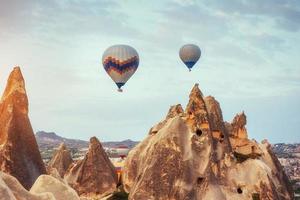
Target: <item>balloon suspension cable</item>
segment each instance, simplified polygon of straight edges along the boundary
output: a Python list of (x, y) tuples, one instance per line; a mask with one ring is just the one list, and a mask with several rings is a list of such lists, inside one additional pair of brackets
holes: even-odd
[(119, 87), (118, 92), (122, 92), (124, 91), (120, 88)]
[(191, 72), (191, 69), (189, 67), (189, 72)]

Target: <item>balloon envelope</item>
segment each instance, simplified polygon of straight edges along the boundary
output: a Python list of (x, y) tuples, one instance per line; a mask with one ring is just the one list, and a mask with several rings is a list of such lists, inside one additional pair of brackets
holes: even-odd
[(199, 59), (201, 55), (201, 51), (199, 47), (197, 45), (191, 44), (186, 44), (180, 48), (179, 55), (181, 59), (187, 67), (188, 67), (190, 71), (191, 69)]
[(119, 91), (122, 91), (121, 88), (130, 78), (135, 72), (137, 70), (139, 63), (139, 58), (138, 54), (136, 50), (130, 46), (126, 45), (115, 45), (110, 47), (103, 53), (102, 60), (103, 66), (105, 70), (112, 79), (115, 82), (119, 89)]

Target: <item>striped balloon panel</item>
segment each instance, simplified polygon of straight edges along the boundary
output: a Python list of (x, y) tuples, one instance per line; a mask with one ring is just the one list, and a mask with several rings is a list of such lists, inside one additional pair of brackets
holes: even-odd
[(126, 71), (122, 72), (122, 74), (121, 74), (116, 70), (111, 70), (107, 72), (111, 78), (112, 78), (115, 83), (126, 83), (129, 79), (134, 73), (136, 70), (136, 68), (132, 68)]
[(138, 66), (139, 62), (138, 64), (139, 61), (137, 56), (132, 57), (127, 60), (121, 61), (113, 57), (109, 56), (103, 61), (103, 65), (105, 69), (108, 73), (111, 71), (115, 71), (119, 73), (120, 74), (122, 74), (126, 72), (131, 70), (132, 69), (136, 70)]

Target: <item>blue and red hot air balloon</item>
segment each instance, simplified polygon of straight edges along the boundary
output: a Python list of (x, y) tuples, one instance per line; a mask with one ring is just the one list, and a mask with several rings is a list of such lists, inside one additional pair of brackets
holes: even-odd
[(121, 92), (123, 92), (122, 91), (121, 87), (125, 85), (125, 84), (135, 72), (137, 70), (139, 63), (139, 56), (137, 52), (133, 47), (126, 45), (115, 45), (110, 47), (103, 53), (102, 62), (105, 70), (115, 83), (119, 89), (117, 90)]
[(188, 68), (190, 72), (192, 68), (194, 66), (199, 59), (201, 55), (201, 51), (199, 47), (197, 45), (191, 44), (186, 44), (180, 48), (179, 55), (181, 59)]

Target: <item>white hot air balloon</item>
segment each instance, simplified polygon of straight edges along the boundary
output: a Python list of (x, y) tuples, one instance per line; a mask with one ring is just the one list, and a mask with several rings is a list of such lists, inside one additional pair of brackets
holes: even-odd
[(110, 47), (103, 53), (102, 62), (105, 70), (115, 83), (119, 89), (117, 90), (121, 92), (122, 92), (121, 86), (122, 87), (126, 83), (135, 72), (137, 70), (139, 63), (139, 56), (137, 52), (133, 47), (126, 45), (115, 45)]

